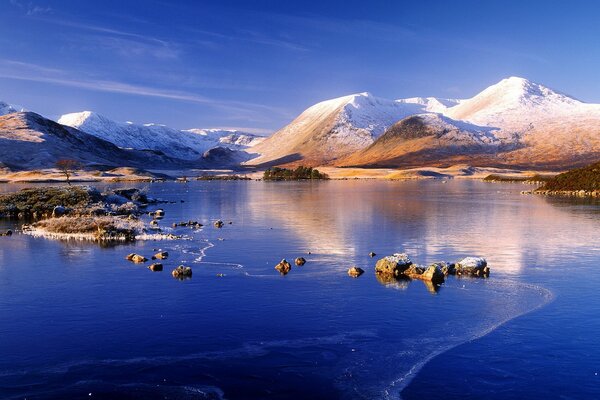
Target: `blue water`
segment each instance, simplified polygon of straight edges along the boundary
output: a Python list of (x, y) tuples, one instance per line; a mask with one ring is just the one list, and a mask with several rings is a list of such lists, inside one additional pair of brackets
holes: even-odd
[[(271, 398), (277, 399), (432, 398), (587, 398), (600, 398), (599, 308), (600, 205), (593, 202), (519, 195), (523, 185), (459, 181), (381, 182), (377, 181), (279, 182), (216, 182), (146, 184), (149, 195), (177, 203), (163, 205), (167, 215), (160, 225), (168, 231), (171, 223), (191, 219), (207, 223), (199, 232), (184, 227), (172, 230), (186, 239), (173, 241), (150, 241), (106, 247), (84, 242), (61, 242), (19, 234), (0, 238), (0, 398), (250, 399)], [(490, 279), (449, 278), (437, 292), (422, 282), (378, 282), (368, 252), (384, 255), (406, 250), (415, 262), (454, 261), (469, 255), (486, 256), (492, 270)], [(150, 256), (159, 248), (171, 253), (162, 273), (123, 260), (126, 254), (135, 252)], [(303, 255), (308, 263), (281, 277), (273, 267), (283, 258), (290, 260)], [(183, 281), (173, 280), (169, 271), (181, 263), (193, 267), (193, 279)], [(346, 270), (356, 264), (367, 271), (358, 280), (347, 277)], [(227, 222), (221, 230), (211, 226), (216, 218)], [(13, 222), (1, 221), (0, 229), (15, 227)], [(17, 190), (19, 186), (3, 185), (0, 190)]]

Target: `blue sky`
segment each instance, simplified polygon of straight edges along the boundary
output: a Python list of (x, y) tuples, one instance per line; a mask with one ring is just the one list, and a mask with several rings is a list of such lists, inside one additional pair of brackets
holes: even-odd
[(179, 128), (206, 127), (239, 127), (271, 132), (284, 125), (305, 108), (321, 100), (364, 91), (386, 98), (429, 96), (458, 98), (471, 96), (506, 76), (523, 76), (589, 102), (600, 102), (600, 23), (600, 3), (592, 1), (383, 1), (164, 1), (0, 0), (0, 100), (19, 105), (53, 118), (70, 111), (93, 110), (119, 121), (156, 122)]

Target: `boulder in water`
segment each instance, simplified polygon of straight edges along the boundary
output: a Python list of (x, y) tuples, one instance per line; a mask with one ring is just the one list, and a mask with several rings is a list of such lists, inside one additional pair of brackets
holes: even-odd
[(348, 275), (354, 278), (356, 278), (363, 274), (364, 272), (364, 270), (359, 267), (353, 266), (347, 271)]
[(295, 264), (298, 266), (302, 266), (306, 263), (306, 259), (302, 257), (299, 257), (295, 259)]
[(148, 266), (148, 267), (151, 271), (155, 272), (159, 272), (163, 270), (163, 264), (159, 263), (154, 263)]
[(169, 253), (167, 252), (159, 252), (152, 256), (153, 261), (155, 259), (167, 259), (169, 255)]
[(147, 261), (147, 260), (144, 256), (134, 253), (132, 253), (128, 255), (127, 254), (126, 259), (135, 263), (143, 263)]
[(490, 270), (487, 266), (487, 262), (485, 258), (479, 257), (466, 257), (455, 264), (456, 275), (463, 275), (472, 276), (485, 277), (489, 276)]
[(224, 226), (224, 222), (222, 220), (218, 220), (213, 223), (214, 227), (218, 228), (222, 228)]
[(290, 263), (285, 259), (282, 259), (275, 267), (275, 269), (279, 271), (282, 274), (280, 275), (285, 275), (290, 272), (292, 267)]
[(391, 256), (387, 256), (377, 261), (375, 268), (375, 272), (379, 274), (393, 275), (397, 276), (402, 273), (408, 268), (412, 265), (412, 262), (406, 253), (396, 253)]
[(192, 276), (192, 268), (181, 265), (180, 265), (172, 271), (172, 275), (174, 278), (181, 279), (191, 278)]

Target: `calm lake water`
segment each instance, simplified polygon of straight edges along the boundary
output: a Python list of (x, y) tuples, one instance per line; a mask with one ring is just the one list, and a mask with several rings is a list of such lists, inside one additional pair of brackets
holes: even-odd
[[(460, 181), (400, 182), (360, 181), (301, 182), (224, 182), (162, 183), (145, 185), (151, 196), (178, 202), (160, 206), (167, 212), (161, 227), (190, 218), (207, 224), (201, 231), (178, 227), (174, 232), (187, 235), (185, 240), (138, 243), (105, 247), (83, 242), (60, 242), (18, 234), (0, 238), (0, 399), (58, 399), (81, 398), (165, 399), (302, 399), (547, 398), (579, 399), (600, 398), (600, 295), (600, 204), (589, 201), (522, 196), (523, 185)], [(380, 256), (406, 251), (415, 262), (454, 261), (469, 255), (487, 257), (492, 272), (489, 279), (449, 278), (437, 292), (420, 281), (379, 282), (372, 269)], [(131, 251), (150, 257), (159, 248), (171, 253), (162, 273), (123, 260)], [(307, 264), (282, 277), (273, 267), (283, 258), (292, 259), (305, 256)], [(193, 279), (182, 281), (171, 278), (170, 270), (182, 263), (193, 267)], [(346, 270), (356, 264), (367, 272), (357, 280), (347, 276)], [(211, 226), (216, 218), (227, 222), (221, 230)], [(10, 221), (0, 221), (0, 230), (16, 226)], [(2, 185), (0, 191), (14, 191), (20, 186)]]

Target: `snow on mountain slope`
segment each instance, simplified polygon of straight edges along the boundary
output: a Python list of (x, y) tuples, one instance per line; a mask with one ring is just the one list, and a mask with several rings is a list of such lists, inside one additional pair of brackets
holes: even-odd
[(469, 121), (476, 124), (497, 127), (503, 129), (524, 129), (530, 122), (542, 120), (558, 115), (566, 115), (580, 112), (587, 106), (583, 103), (563, 94), (554, 91), (542, 85), (531, 82), (523, 78), (511, 77), (487, 88), (472, 98), (461, 102), (455, 106), (447, 109), (444, 114), (453, 119)]
[(113, 143), (121, 148), (146, 149), (160, 151), (169, 156), (189, 160), (194, 160), (200, 158), (204, 152), (214, 147), (219, 146), (229, 147), (233, 149), (241, 149), (245, 147), (244, 142), (252, 142), (251, 135), (236, 131), (208, 130), (193, 130), (183, 131), (170, 128), (163, 125), (153, 124), (140, 125), (131, 123), (119, 123), (93, 112), (85, 111), (83, 112), (64, 115), (57, 121), (61, 124), (77, 128), (95, 136)]
[(453, 99), (443, 99), (432, 97), (422, 98), (424, 97), (412, 97), (414, 98), (399, 99), (395, 101), (406, 104), (413, 104), (420, 107), (420, 112), (443, 113), (449, 108), (455, 106), (463, 100)]
[(360, 93), (321, 102), (307, 109), (292, 122), (253, 148), (260, 156), (250, 161), (249, 164), (256, 165), (272, 162), (305, 160), (310, 163), (328, 162), (368, 146), (389, 127), (401, 118), (415, 113), (422, 109), (422, 105), (405, 103), (375, 97), (368, 93)]
[(14, 107), (7, 103), (0, 101), (0, 116), (6, 115), (12, 113), (17, 112), (17, 111)]
[(183, 132), (190, 132), (199, 135), (204, 136), (208, 139), (215, 141), (216, 145), (223, 147), (234, 149), (241, 149), (251, 147), (256, 145), (263, 141), (265, 137), (237, 130), (217, 129), (190, 129)]

